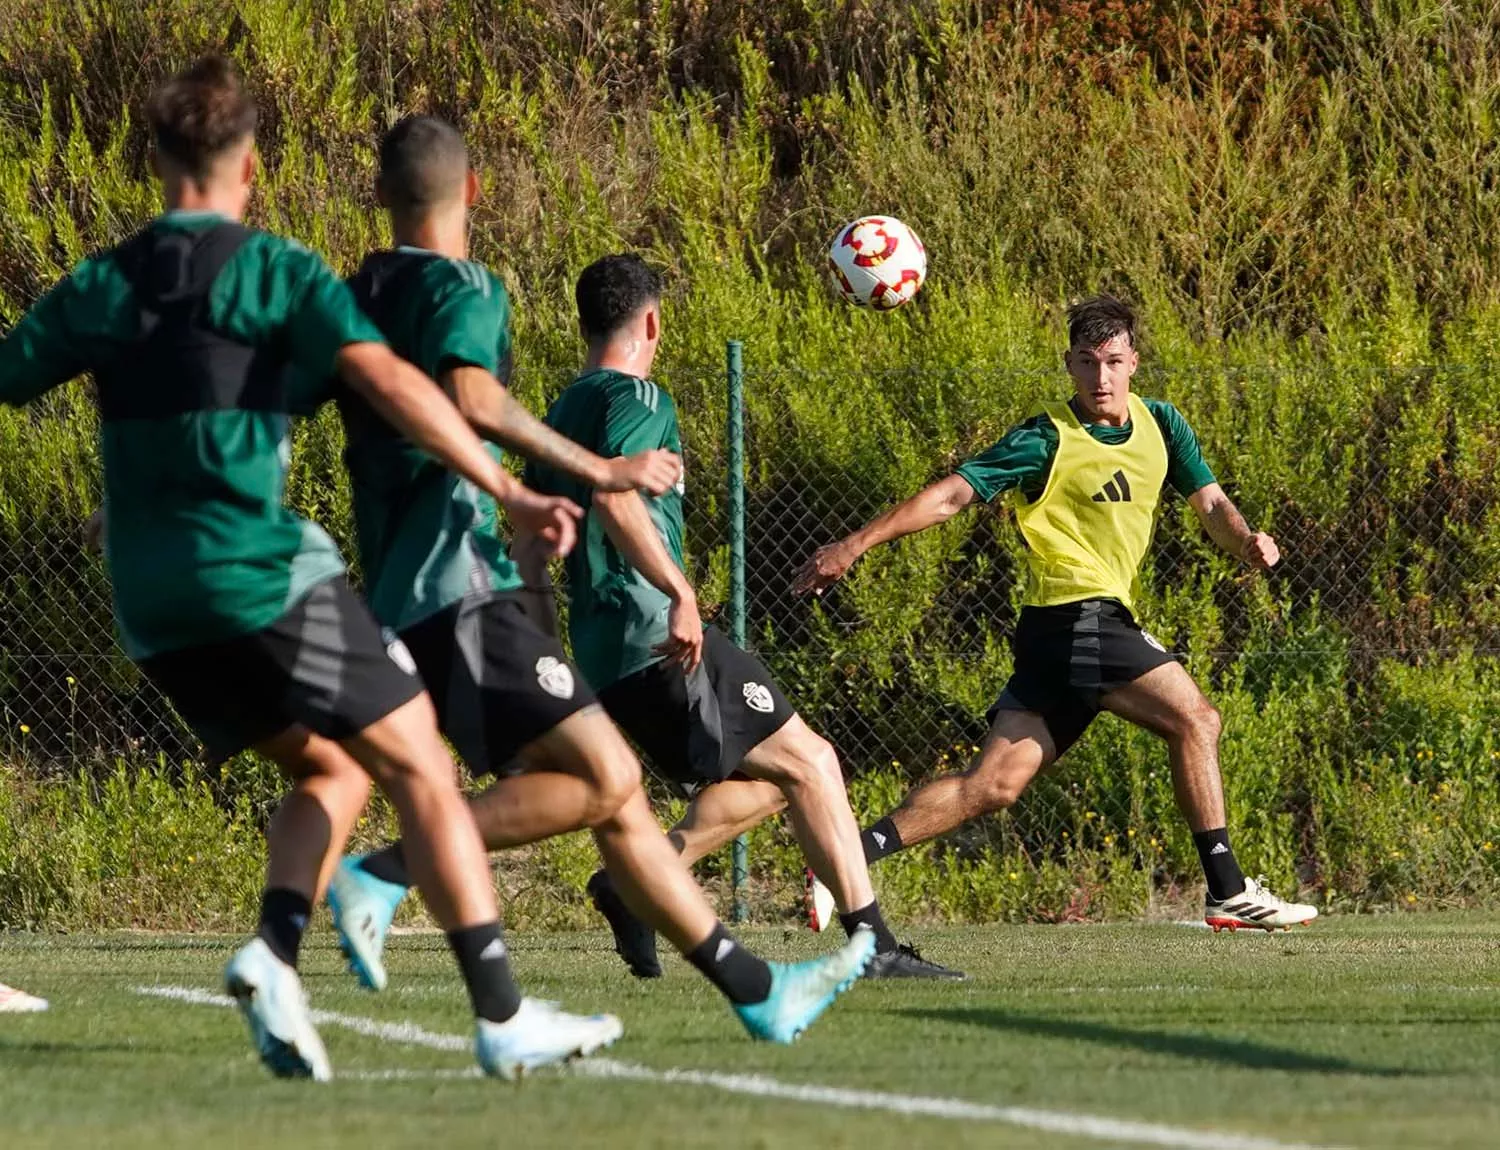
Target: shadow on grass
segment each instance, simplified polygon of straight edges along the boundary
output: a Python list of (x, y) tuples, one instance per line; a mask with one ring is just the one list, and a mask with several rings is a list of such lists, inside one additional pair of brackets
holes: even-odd
[(1097, 1022), (1032, 1015), (992, 1008), (910, 1008), (897, 1012), (908, 1017), (978, 1026), (1027, 1035), (1074, 1040), (1253, 1069), (1391, 1077), (1427, 1077), (1432, 1072), (1368, 1064), (1335, 1056), (1321, 1055), (1234, 1038), (1130, 1028)]
[(156, 1044), (121, 1042), (73, 1042), (54, 1040), (34, 1040), (28, 1041), (0, 1040), (0, 1066), (13, 1056), (25, 1055), (29, 1061), (38, 1057), (73, 1056), (84, 1054), (133, 1054), (166, 1053), (168, 1048)]

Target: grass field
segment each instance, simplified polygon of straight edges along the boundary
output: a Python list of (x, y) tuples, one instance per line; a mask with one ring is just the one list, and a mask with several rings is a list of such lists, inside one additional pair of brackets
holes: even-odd
[[(52, 999), (50, 1014), (0, 1018), (0, 1145), (141, 1147), (634, 1146), (1015, 1146), (1160, 1145), (1245, 1150), (1291, 1145), (1387, 1147), (1496, 1145), (1500, 1133), (1500, 917), (1473, 914), (1334, 919), (1297, 934), (1220, 936), (1170, 925), (973, 928), (923, 932), (928, 954), (969, 969), (967, 985), (861, 984), (792, 1049), (749, 1043), (712, 990), (678, 960), (659, 984), (638, 984), (625, 975), (601, 934), (514, 937), (517, 968), (529, 992), (582, 1008), (611, 1008), (625, 1020), (626, 1037), (603, 1058), (513, 1085), (468, 1077), (467, 1014), (440, 935), (394, 938), (391, 991), (378, 997), (357, 990), (321, 931), (310, 940), (303, 966), (315, 1007), (340, 1016), (321, 1023), (339, 1080), (326, 1087), (273, 1081), (261, 1071), (231, 1010), (166, 988), (212, 993), (234, 940), (222, 937), (0, 935), (0, 979)], [(820, 944), (809, 934), (756, 929), (745, 936), (776, 958), (809, 954)]]

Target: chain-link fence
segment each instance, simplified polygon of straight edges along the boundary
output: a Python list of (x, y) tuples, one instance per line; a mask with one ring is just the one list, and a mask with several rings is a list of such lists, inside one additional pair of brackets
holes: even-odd
[[(1362, 899), (1472, 899), (1494, 890), (1500, 821), (1495, 768), (1500, 755), (1500, 505), (1494, 473), (1500, 436), (1474, 397), (1476, 374), (1456, 368), (1324, 378), (1311, 368), (1141, 374), (1139, 390), (1174, 400), (1201, 434), (1207, 459), (1251, 522), (1275, 533), (1286, 558), (1270, 576), (1253, 575), (1216, 551), (1182, 499), (1167, 494), (1142, 583), (1142, 622), (1181, 656), (1224, 715), (1223, 768), (1241, 853), (1259, 870)], [(838, 538), (994, 441), (1041, 399), (1068, 394), (1060, 371), (938, 371), (860, 378), (771, 372), (750, 359), (745, 382), (747, 638), (807, 720), (838, 747), (865, 814), (878, 813), (914, 781), (962, 764), (984, 733), (984, 713), (1006, 680), (1025, 570), (1019, 535), (1004, 505), (976, 506), (938, 529), (867, 554), (846, 579), (814, 602), (792, 594), (794, 574), (818, 546)], [(104, 567), (81, 543), (89, 451), (24, 456), (16, 467), (57, 469), (23, 484), (10, 478), (0, 520), (0, 753), (40, 769), (73, 769), (90, 763), (195, 756), (195, 741), (115, 646)], [(1097, 727), (1007, 815), (967, 829), (939, 848), (942, 856), (1077, 864), (1082, 852), (1170, 884), (1195, 872), (1161, 743), (1109, 718)], [(710, 614), (730, 598), (723, 371), (663, 376), (683, 415), (688, 461), (687, 537), (691, 572)], [(326, 449), (304, 491), (341, 486)], [(58, 413), (22, 416), (33, 430)]]

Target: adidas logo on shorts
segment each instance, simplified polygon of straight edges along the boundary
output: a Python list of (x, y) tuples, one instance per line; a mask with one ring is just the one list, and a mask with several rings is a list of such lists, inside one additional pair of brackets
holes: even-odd
[(742, 689), (747, 705), (752, 709), (760, 713), (770, 714), (774, 709), (774, 700), (768, 688), (763, 685), (753, 682), (747, 682)]
[(569, 699), (573, 696), (575, 688), (574, 676), (570, 667), (564, 662), (552, 656), (544, 656), (537, 661), (535, 669), (540, 687), (548, 694), (559, 699)]
[(387, 645), (386, 649), (388, 657), (406, 674), (414, 676), (419, 672), (414, 659), (404, 642), (400, 639), (395, 637), (393, 633), (387, 632)]

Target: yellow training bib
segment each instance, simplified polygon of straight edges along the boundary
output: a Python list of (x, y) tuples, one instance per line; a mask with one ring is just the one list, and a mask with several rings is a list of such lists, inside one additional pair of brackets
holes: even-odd
[(1060, 438), (1042, 496), (1027, 505), (1017, 495), (1016, 517), (1029, 549), (1030, 584), (1025, 601), (1028, 606), (1049, 606), (1097, 598), (1114, 598), (1133, 610), (1133, 593), (1138, 571), (1151, 540), (1155, 515), (1168, 466), (1166, 442), (1146, 404), (1133, 394), (1128, 397), (1132, 434), (1122, 445), (1107, 445), (1092, 438), (1066, 401), (1042, 405)]

